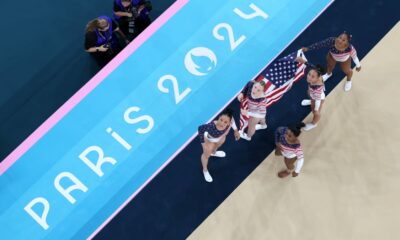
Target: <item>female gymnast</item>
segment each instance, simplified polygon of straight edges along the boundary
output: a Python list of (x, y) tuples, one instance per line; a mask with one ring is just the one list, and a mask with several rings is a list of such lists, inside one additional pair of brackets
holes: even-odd
[(351, 43), (352, 37), (349, 33), (344, 32), (337, 37), (331, 37), (325, 40), (313, 44), (308, 47), (303, 47), (302, 50), (304, 52), (311, 50), (316, 50), (322, 48), (330, 48), (326, 58), (327, 60), (327, 71), (325, 75), (323, 75), (323, 80), (326, 81), (332, 74), (332, 72), (336, 64), (336, 62), (340, 62), (341, 67), (342, 71), (346, 74), (347, 80), (344, 86), (344, 91), (350, 91), (352, 84), (352, 78), (353, 72), (351, 68), (351, 61), (350, 57), (352, 58), (356, 66), (356, 71), (361, 71), (361, 65), (357, 55), (356, 49), (354, 47)]
[(309, 63), (301, 57), (299, 57), (295, 60), (306, 65), (308, 69), (307, 77), (308, 87), (308, 94), (311, 100), (311, 109), (313, 114), (313, 118), (311, 123), (307, 123), (304, 128), (305, 131), (311, 130), (317, 126), (317, 124), (321, 117), (321, 111), (325, 96), (324, 89), (325, 91), (324, 82), (322, 76), (324, 73), (324, 69), (319, 65), (315, 66)]
[(245, 140), (250, 141), (256, 130), (261, 129), (267, 129), (266, 119), (265, 121), (266, 113), (266, 100), (264, 92), (265, 82), (261, 81), (257, 82), (253, 81), (249, 81), (246, 85), (240, 94), (239, 94), (237, 98), (241, 103), (246, 97), (248, 102), (247, 105), (248, 106), (247, 115), (249, 118), (248, 120), (247, 133), (245, 133), (243, 128), (240, 132), (240, 136)]
[(232, 114), (232, 110), (226, 108), (219, 116), (216, 120), (209, 123), (199, 126), (198, 131), (200, 140), (203, 150), (203, 152), (201, 156), (201, 160), (203, 169), (203, 173), (204, 177), (207, 182), (212, 182), (213, 180), (208, 170), (208, 161), (210, 156), (219, 157), (225, 157), (226, 153), (223, 151), (216, 151), (225, 142), (226, 136), (229, 132), (230, 128), (232, 127), (234, 131), (235, 139), (238, 140), (240, 139), (240, 135), (237, 128)]
[(304, 158), (302, 148), (300, 142), (298, 138), (301, 133), (301, 128), (305, 126), (304, 122), (295, 126), (285, 127), (279, 127), (275, 132), (275, 145), (276, 143), (275, 155), (284, 157), (284, 161), (287, 168), (277, 174), (280, 178), (284, 178), (291, 174), (292, 174), (292, 177), (297, 177), (299, 174), (302, 167), (304, 163)]

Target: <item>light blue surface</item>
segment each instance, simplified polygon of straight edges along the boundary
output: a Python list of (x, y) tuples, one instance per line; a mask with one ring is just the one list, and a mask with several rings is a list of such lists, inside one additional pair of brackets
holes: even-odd
[[(214, 1), (192, 0), (110, 75), (8, 170), (0, 178), (0, 223), (2, 239), (30, 239), (47, 238), (51, 239), (86, 238), (102, 223), (196, 132), (199, 125), (207, 121), (218, 111), (251, 79), (301, 32), (331, 1), (327, 0), (235, 1)], [(189, 50), (196, 47), (205, 47), (211, 49), (217, 57), (217, 66), (204, 76), (194, 76), (186, 70), (183, 59)], [(91, 145), (100, 146), (106, 155), (118, 160), (115, 165), (105, 163), (102, 168), (105, 176), (99, 177), (77, 156)], [(89, 190), (85, 193), (78, 190), (70, 193), (76, 200), (75, 204), (70, 203), (54, 188), (54, 178), (62, 172), (72, 172)], [(46, 221), (50, 226), (46, 231), (29, 216), (23, 208), (35, 197), (44, 197), (50, 202), (50, 210)], [(222, 22), (231, 24), (235, 38), (245, 34), (246, 38), (234, 51), (230, 50), (229, 41), (216, 40), (212, 33), (214, 26)], [(174, 75), (178, 80), (180, 91), (191, 87), (191, 91), (179, 104), (175, 104), (170, 82), (163, 84), (170, 89), (170, 94), (162, 93), (157, 86), (159, 78), (167, 74)], [(146, 122), (127, 124), (123, 118), (125, 110), (133, 106), (140, 107), (141, 111), (130, 116), (150, 115), (154, 120), (154, 126), (151, 131), (145, 134), (136, 134), (136, 129), (146, 127)], [(252, 2), (269, 15), (267, 19), (258, 17), (246, 21), (233, 12), (233, 8), (238, 8), (247, 13), (253, 12), (248, 6)], [(106, 132), (109, 126), (133, 146), (128, 152)], [(207, 58), (200, 57), (196, 61), (203, 66), (203, 70), (208, 67)], [(65, 188), (72, 183), (67, 179), (63, 180)], [(226, 36), (226, 30), (220, 30), (221, 34)], [(38, 213), (42, 211), (34, 208)]]

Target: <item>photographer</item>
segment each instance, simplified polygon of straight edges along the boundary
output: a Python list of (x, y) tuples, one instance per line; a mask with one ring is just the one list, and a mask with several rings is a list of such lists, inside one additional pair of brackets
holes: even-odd
[(101, 16), (89, 22), (86, 27), (85, 42), (85, 50), (91, 54), (96, 60), (98, 64), (102, 67), (107, 64), (110, 60), (120, 52), (122, 48), (119, 40), (116, 34), (117, 33), (126, 41), (125, 35), (120, 31), (117, 23), (106, 16)]
[(152, 9), (152, 5), (150, 1), (142, 0), (114, 0), (114, 4), (113, 11), (114, 18), (118, 23), (121, 29), (121, 31), (129, 37), (129, 39), (133, 39), (135, 37), (146, 28), (146, 27), (150, 25), (151, 21), (149, 17), (149, 13)]
[(136, 35), (137, 29), (136, 31), (135, 20), (138, 18), (139, 14), (137, 10), (133, 5), (131, 0), (115, 0), (114, 3), (113, 10), (113, 14), (114, 18), (118, 23), (121, 30), (124, 34), (128, 36), (129, 39), (133, 39)]
[(137, 34), (141, 33), (144, 30), (151, 24), (151, 20), (149, 16), (149, 13), (152, 9), (152, 4), (150, 1), (146, 0), (132, 0), (132, 5), (137, 9), (138, 15), (138, 16), (135, 21), (136, 25)]

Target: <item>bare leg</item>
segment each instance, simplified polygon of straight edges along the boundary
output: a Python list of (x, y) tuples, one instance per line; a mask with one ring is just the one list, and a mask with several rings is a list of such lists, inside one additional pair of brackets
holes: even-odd
[(281, 150), (277, 147), (275, 149), (275, 155), (278, 156), (282, 156), (282, 154)]
[(341, 65), (342, 71), (346, 74), (347, 78), (347, 80), (344, 86), (344, 90), (346, 91), (350, 91), (352, 87), (352, 83), (351, 79), (353, 74), (353, 70), (351, 68), (351, 59), (349, 58), (346, 62), (342, 62)]
[(322, 100), (318, 111), (316, 111), (314, 110), (315, 106), (315, 100), (312, 100), (311, 104), (311, 108), (313, 113), (313, 117), (312, 124), (316, 125), (319, 121), (321, 117), (321, 111), (323, 103), (323, 100)]
[(256, 128), (255, 128), (257, 123), (259, 123), (261, 119), (253, 117), (250, 117), (248, 123), (247, 136), (251, 138), (254, 134), (256, 130)]
[(222, 146), (226, 139), (226, 136), (222, 136), (220, 141), (214, 144), (212, 145), (214, 145), (212, 150), (212, 154), (215, 154), (219, 147)]
[(287, 169), (284, 170), (278, 173), (278, 175), (280, 178), (284, 178), (291, 174), (291, 173), (294, 169), (294, 164), (296, 160), (296, 158), (292, 158), (290, 159), (285, 157), (284, 160), (285, 164), (287, 168)]
[(351, 68), (351, 58), (350, 58), (344, 62), (341, 63), (341, 67), (342, 71), (346, 74), (347, 78), (347, 81), (351, 81), (352, 76), (353, 74), (353, 70)]
[(208, 171), (208, 161), (213, 149), (215, 144), (211, 143), (210, 143), (204, 142), (206, 143), (202, 143), (203, 151), (202, 156), (201, 154), (201, 159), (203, 170), (204, 171)]
[(326, 59), (327, 61), (327, 68), (326, 70), (328, 75), (331, 75), (333, 70), (334, 69), (336, 64), (336, 60), (332, 57), (330, 53), (328, 52)]

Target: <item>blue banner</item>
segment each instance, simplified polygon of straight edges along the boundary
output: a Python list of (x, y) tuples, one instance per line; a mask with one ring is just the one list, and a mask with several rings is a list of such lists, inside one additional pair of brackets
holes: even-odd
[(86, 238), (98, 229), (130, 197), (142, 187), (195, 134), (199, 125), (208, 121), (236, 95), (244, 85), (279, 54), (301, 31), (330, 4), (332, 0), (318, 0), (296, 1), (291, 0), (269, 1), (262, 0), (246, 1), (221, 0), (215, 1), (191, 0), (109, 75), (38, 141), (0, 177), (0, 229), (1, 239), (51, 239)]

